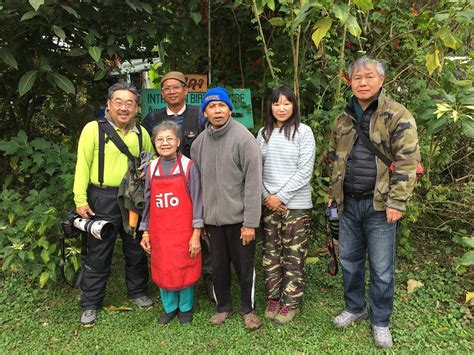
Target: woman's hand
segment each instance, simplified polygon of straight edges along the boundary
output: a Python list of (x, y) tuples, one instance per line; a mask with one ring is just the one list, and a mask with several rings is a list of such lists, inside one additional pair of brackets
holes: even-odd
[(147, 231), (143, 233), (142, 238), (140, 244), (140, 245), (144, 250), (146, 253), (150, 254), (151, 252), (151, 246), (149, 240), (149, 234)]
[(273, 211), (282, 212), (284, 212), (288, 209), (276, 195), (270, 195), (265, 198), (264, 202), (264, 206)]
[(189, 251), (191, 258), (195, 258), (199, 253), (201, 249), (201, 244), (200, 239), (201, 231), (199, 228), (195, 228), (189, 242)]

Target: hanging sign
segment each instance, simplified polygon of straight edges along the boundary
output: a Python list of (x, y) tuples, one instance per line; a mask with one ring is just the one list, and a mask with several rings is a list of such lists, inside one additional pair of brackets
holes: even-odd
[[(248, 128), (253, 128), (254, 126), (252, 111), (251, 94), (250, 89), (228, 89), (228, 91), (235, 109), (232, 113), (232, 117), (237, 121), (241, 123)], [(166, 103), (161, 94), (160, 89), (144, 89), (141, 93), (141, 111), (142, 119), (151, 111), (166, 107)], [(200, 106), (205, 92), (189, 92), (186, 96), (186, 104), (191, 105)], [(188, 78), (188, 87), (190, 82)]]

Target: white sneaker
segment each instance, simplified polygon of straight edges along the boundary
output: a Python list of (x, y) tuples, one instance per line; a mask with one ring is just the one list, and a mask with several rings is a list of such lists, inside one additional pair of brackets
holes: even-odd
[(393, 346), (393, 342), (389, 327), (384, 327), (374, 326), (373, 324), (372, 328), (374, 341), (376, 346), (383, 348), (389, 348)]
[(359, 322), (363, 320), (368, 319), (368, 315), (366, 310), (363, 311), (359, 313), (354, 314), (345, 310), (340, 314), (334, 318), (333, 322), (336, 327), (341, 328), (346, 327), (350, 325), (355, 322)]
[(88, 309), (90, 310), (84, 310), (81, 315), (80, 321), (82, 326), (85, 327), (92, 327), (95, 323), (97, 314), (97, 310), (93, 309)]

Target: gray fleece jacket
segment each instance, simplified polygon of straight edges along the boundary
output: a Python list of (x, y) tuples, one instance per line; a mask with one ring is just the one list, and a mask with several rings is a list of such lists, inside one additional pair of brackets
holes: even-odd
[(196, 138), (191, 148), (191, 158), (198, 167), (201, 177), (204, 212), (204, 223), (218, 226), (241, 223), (246, 227), (258, 228), (260, 222), (261, 208), (262, 161), (259, 147), (253, 135), (240, 123), (229, 119), (224, 126), (215, 129), (208, 123), (205, 130)]

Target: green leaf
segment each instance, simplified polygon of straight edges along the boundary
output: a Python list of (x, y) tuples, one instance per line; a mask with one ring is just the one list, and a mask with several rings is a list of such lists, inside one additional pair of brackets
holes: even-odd
[(463, 237), (458, 241), (459, 243), (460, 244), (471, 249), (474, 249), (474, 237)]
[(66, 35), (63, 29), (60, 27), (56, 25), (53, 25), (52, 28), (57, 37), (61, 38), (63, 41), (66, 37)]
[(71, 7), (66, 5), (61, 5), (62, 8), (70, 14), (74, 16), (75, 18), (79, 18), (79, 16), (75, 10)]
[(24, 13), (20, 20), (22, 22), (30, 19), (40, 14), (38, 12), (34, 10), (29, 10), (28, 12)]
[(112, 46), (112, 45), (115, 41), (115, 36), (113, 35), (109, 35), (107, 39), (107, 46)]
[(93, 47), (89, 47), (88, 51), (90, 55), (96, 63), (97, 62), (98, 62), (101, 56), (102, 48), (95, 46), (91, 46)]
[(8, 65), (18, 70), (18, 64), (16, 60), (12, 54), (11, 53), (11, 52), (5, 49), (0, 48), (0, 58)]
[(354, 0), (354, 4), (361, 10), (364, 12), (368, 12), (368, 11), (373, 9), (373, 5), (371, 0)]
[(18, 90), (21, 97), (25, 94), (32, 88), (35, 81), (37, 77), (37, 71), (35, 70), (31, 70), (33, 71), (29, 71), (22, 75), (22, 78), (21, 76), (18, 86)]
[(133, 45), (134, 40), (133, 36), (128, 34), (129, 35), (126, 35), (127, 41), (131, 47), (132, 43)]
[(48, 263), (50, 259), (50, 254), (48, 250), (43, 248), (40, 255), (42, 260), (44, 264), (48, 264)]
[(269, 20), (268, 20), (272, 26), (278, 27), (279, 26), (284, 26), (286, 23), (284, 19), (280, 17), (274, 17)]
[(341, 24), (345, 24), (346, 21), (350, 13), (349, 11), (350, 11), (349, 7), (345, 4), (334, 4), (331, 9), (335, 17), (340, 20)]
[(349, 15), (346, 21), (346, 24), (347, 28), (352, 35), (356, 37), (359, 37), (361, 34), (361, 29), (357, 22), (356, 18), (352, 15)]
[(273, 0), (267, 0), (266, 3), (269, 9), (273, 11), (275, 11), (275, 1)]
[(326, 35), (332, 24), (332, 19), (328, 17), (327, 17), (320, 19), (316, 22), (315, 26), (316, 30), (313, 33), (311, 37), (317, 48), (319, 45), (322, 39)]
[(449, 17), (449, 13), (445, 12), (439, 12), (441, 13), (437, 13), (434, 17), (434, 20), (437, 22), (442, 22), (448, 19)]
[(425, 57), (425, 65), (427, 69), (430, 76), (431, 76), (433, 72), (437, 69), (441, 72), (441, 66), (439, 58), (439, 50), (436, 49), (433, 53), (427, 53)]
[(202, 17), (200, 13), (195, 12), (191, 12), (190, 15), (190, 16), (195, 23), (195, 24), (199, 24), (201, 20)]
[(39, 287), (42, 288), (46, 285), (48, 281), (50, 276), (49, 272), (45, 271), (46, 272), (42, 272), (39, 279)]
[(69, 56), (79, 56), (83, 55), (87, 53), (87, 50), (82, 48), (73, 48), (66, 53)]
[(458, 265), (462, 265), (467, 266), (474, 265), (474, 250), (469, 250), (471, 251), (466, 252), (461, 258), (458, 263)]
[(127, 5), (131, 8), (136, 12), (137, 10), (136, 5), (135, 7), (135, 3), (134, 5), (130, 0), (126, 0)]
[(94, 76), (94, 81), (98, 81), (104, 78), (106, 74), (106, 71), (102, 70), (100, 70), (96, 72)]
[(433, 119), (430, 123), (427, 129), (427, 134), (432, 134), (440, 131), (444, 126), (448, 124), (448, 117), (444, 116), (438, 119)]
[(141, 5), (143, 9), (144, 10), (148, 13), (151, 14), (153, 13), (152, 8), (152, 6), (147, 3), (142, 2)]
[(470, 120), (468, 121), (463, 121), (462, 125), (463, 131), (464, 134), (472, 139), (474, 139), (474, 121)]
[(54, 83), (55, 81), (56, 85), (64, 91), (71, 94), (75, 94), (75, 88), (72, 82), (65, 76), (61, 74), (57, 73), (53, 73)]
[(6, 271), (10, 267), (13, 262), (15, 258), (15, 255), (13, 254), (6, 257), (2, 266), (2, 271)]
[(444, 27), (439, 30), (439, 36), (441, 39), (444, 45), (449, 48), (456, 49), (461, 45), (461, 41), (455, 37), (453, 33), (449, 28), (445, 27)]
[(35, 9), (36, 12), (40, 6), (44, 4), (44, 0), (29, 0), (30, 5)]

